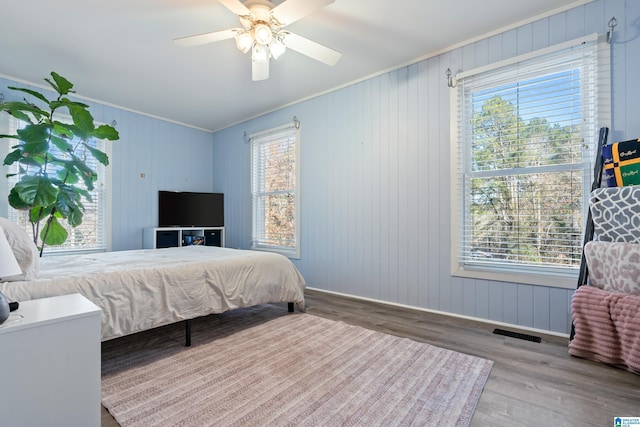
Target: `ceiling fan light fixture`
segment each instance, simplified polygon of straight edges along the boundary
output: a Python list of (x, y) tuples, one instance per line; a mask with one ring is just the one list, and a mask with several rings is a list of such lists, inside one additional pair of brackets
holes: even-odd
[(273, 33), (270, 27), (266, 24), (263, 23), (259, 23), (254, 26), (253, 30), (256, 41), (260, 44), (264, 45), (268, 45), (272, 41), (273, 37)]
[(257, 43), (256, 42), (253, 46), (252, 53), (252, 60), (256, 62), (264, 63), (269, 61), (269, 50), (267, 46)]
[(286, 47), (282, 40), (278, 37), (273, 37), (272, 41), (270, 42), (269, 47), (270, 52), (274, 59), (278, 59), (286, 50)]
[(253, 38), (250, 33), (251, 32), (244, 32), (240, 33), (235, 37), (236, 43), (237, 48), (244, 53), (247, 53), (251, 48), (253, 44)]

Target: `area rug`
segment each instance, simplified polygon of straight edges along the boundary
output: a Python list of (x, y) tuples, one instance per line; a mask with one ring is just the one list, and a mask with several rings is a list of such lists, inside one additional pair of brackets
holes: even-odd
[(184, 325), (177, 324), (105, 342), (102, 349), (102, 403), (121, 426), (364, 426), (468, 426), (492, 366), (492, 361), (304, 313), (286, 313), (286, 307), (263, 305), (193, 320), (192, 347), (184, 347)]

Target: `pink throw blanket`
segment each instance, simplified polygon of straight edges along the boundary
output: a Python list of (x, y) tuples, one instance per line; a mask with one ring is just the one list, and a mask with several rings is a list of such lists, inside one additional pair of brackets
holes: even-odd
[(572, 315), (575, 328), (575, 335), (569, 346), (569, 353), (574, 356), (606, 363), (640, 374), (640, 296), (609, 292), (592, 286), (582, 286), (576, 290), (572, 302)]

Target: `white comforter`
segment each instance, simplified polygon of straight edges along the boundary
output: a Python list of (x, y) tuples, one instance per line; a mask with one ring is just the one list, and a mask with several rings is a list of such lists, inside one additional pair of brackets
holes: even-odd
[(174, 322), (237, 308), (272, 302), (294, 302), (304, 311), (304, 279), (292, 263), (284, 256), (272, 253), (203, 246), (190, 246), (153, 250), (138, 250), (79, 255), (45, 257), (41, 259), (38, 280), (0, 283), (0, 291), (11, 301), (21, 301), (79, 292), (102, 309), (102, 339), (106, 340)]

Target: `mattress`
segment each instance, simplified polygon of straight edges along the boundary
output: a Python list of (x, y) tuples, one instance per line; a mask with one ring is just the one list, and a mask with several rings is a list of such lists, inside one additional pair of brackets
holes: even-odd
[(273, 302), (294, 302), (303, 312), (305, 283), (302, 276), (290, 260), (280, 254), (206, 246), (190, 246), (175, 248), (123, 251), (92, 254), (41, 257), (39, 274), (37, 280), (0, 283), (0, 291), (11, 301), (21, 301), (79, 292), (102, 309), (102, 341), (179, 321), (238, 308)]

